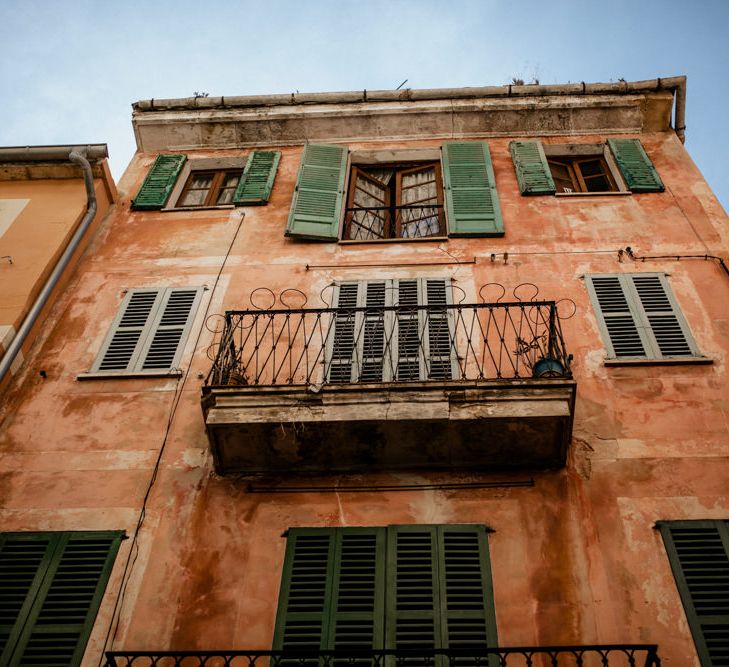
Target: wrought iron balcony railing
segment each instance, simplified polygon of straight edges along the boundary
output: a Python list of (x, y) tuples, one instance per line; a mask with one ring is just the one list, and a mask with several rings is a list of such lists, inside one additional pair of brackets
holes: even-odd
[(440, 649), (374, 649), (270, 651), (258, 650), (228, 651), (190, 651), (168, 652), (119, 651), (107, 652), (107, 667), (381, 667), (661, 667), (656, 645), (642, 644), (612, 644), (606, 645)]
[(429, 305), (399, 305), (378, 307), (257, 309), (227, 312), (210, 352), (213, 364), (206, 382), (207, 386), (246, 385), (313, 385), (412, 382), (504, 380), (553, 377), (571, 377), (569, 356), (565, 348), (557, 305), (552, 301)]

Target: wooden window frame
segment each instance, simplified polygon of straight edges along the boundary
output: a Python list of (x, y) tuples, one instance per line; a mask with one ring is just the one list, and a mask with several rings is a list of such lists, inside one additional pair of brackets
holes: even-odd
[[(354, 243), (440, 240), (447, 238), (448, 232), (445, 213), (445, 201), (443, 181), (443, 172), (440, 160), (429, 159), (420, 161), (401, 161), (363, 165), (355, 164), (350, 164), (344, 222), (342, 226), (342, 237), (339, 241)], [(438, 232), (434, 235), (415, 237), (402, 237), (402, 219), (397, 213), (402, 204), (402, 179), (404, 175), (432, 167), (435, 171), (434, 181), (436, 186), (436, 205), (438, 209)], [(383, 207), (387, 213), (387, 219), (384, 226), (383, 238), (362, 239), (350, 238), (346, 236), (350, 231), (352, 223), (357, 180), (358, 176), (370, 181), (375, 181), (367, 172), (373, 169), (390, 169), (394, 170), (395, 186), (394, 202), (390, 188), (386, 192), (386, 199)]]
[[(620, 191), (617, 183), (604, 156), (605, 155), (575, 156), (555, 156), (547, 156), (547, 162), (550, 168), (550, 172), (553, 163), (566, 168), (571, 179), (574, 187), (573, 193), (558, 192), (555, 194), (598, 194), (618, 192)], [(610, 186), (610, 190), (594, 191), (590, 191), (587, 186), (586, 179), (590, 180), (604, 175)], [(598, 161), (602, 170), (601, 173), (585, 177), (582, 171), (581, 164), (587, 162), (593, 162)]]
[[(232, 198), (230, 202), (218, 203), (217, 199), (220, 195), (227, 176), (234, 173), (238, 173), (238, 183), (243, 173), (243, 169), (233, 168), (217, 170), (207, 169), (191, 170), (179, 196), (176, 203), (175, 208), (182, 209), (187, 209), (233, 205)], [(194, 179), (202, 175), (208, 174), (212, 175), (212, 181), (208, 189), (204, 202), (200, 204), (183, 204), (184, 200), (191, 189)]]

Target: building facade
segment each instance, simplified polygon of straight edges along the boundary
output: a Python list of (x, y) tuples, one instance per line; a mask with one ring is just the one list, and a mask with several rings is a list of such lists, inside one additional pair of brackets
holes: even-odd
[(685, 78), (639, 82), (142, 101), (133, 106), (138, 150), (119, 184), (119, 192), (27, 358), (4, 393), (0, 440), (3, 467), (0, 563), (14, 577), (0, 631), (6, 664), (201, 665), (200, 652), (218, 657), (204, 664), (249, 665), (253, 655), (273, 649), (307, 664), (357, 659), (357, 665), (392, 654), (420, 663), (618, 665), (719, 665), (729, 660), (729, 537), (727, 381), (728, 219), (683, 146)]

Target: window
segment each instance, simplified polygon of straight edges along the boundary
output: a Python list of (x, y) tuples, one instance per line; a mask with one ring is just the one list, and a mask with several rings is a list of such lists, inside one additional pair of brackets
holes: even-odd
[(670, 563), (692, 634), (702, 667), (716, 667), (726, 665), (729, 652), (729, 521), (667, 521), (658, 523), (664, 542)]
[(514, 141), (509, 145), (521, 193), (525, 195), (626, 192), (659, 192), (664, 190), (663, 184), (653, 164), (638, 139), (611, 139), (604, 144), (543, 144), (539, 141)]
[[(307, 144), (303, 154), (285, 235), (293, 238), (323, 241), (377, 241), (399, 239), (425, 239), (441, 237), (480, 237), (503, 236), (504, 231), (488, 144), (480, 141), (443, 143), (439, 153), (426, 149), (427, 158), (417, 159), (417, 150), (354, 152), (350, 154), (346, 146)], [(385, 159), (373, 157), (373, 153), (385, 154)]]
[(275, 649), (459, 648), (497, 646), (496, 629), (486, 527), (472, 525), (440, 525), (436, 526), (394, 526), (374, 528), (300, 528), (289, 529), (273, 645)]
[(370, 281), (343, 282), (336, 285), (334, 302), (337, 309), (326, 345), (326, 366), (328, 383), (384, 382), (438, 379), (446, 380), (459, 377), (451, 316), (445, 306), (452, 302), (450, 281), (444, 279), (402, 279)]
[(441, 171), (439, 162), (408, 164), (383, 165), (375, 168), (352, 167), (351, 171), (343, 240), (364, 240), (431, 237), (446, 235)]
[(108, 375), (168, 375), (178, 364), (198, 306), (202, 295), (202, 288), (158, 288), (129, 290), (125, 297), (89, 374), (80, 378)]
[(253, 151), (249, 156), (216, 158), (192, 158), (188, 160), (186, 155), (158, 155), (132, 203), (132, 208), (136, 210), (167, 210), (242, 205), (258, 205), (267, 203), (271, 193), (281, 155), (280, 151)]
[(242, 169), (206, 171), (195, 171), (191, 172), (183, 189), (182, 193), (177, 201), (177, 207), (195, 207), (223, 205), (232, 203), (234, 194), (242, 174)]
[(574, 158), (566, 156), (562, 157), (548, 158), (548, 163), (557, 193), (590, 192), (600, 192), (617, 191), (617, 187), (614, 179), (607, 166), (605, 159), (601, 156)]
[(587, 286), (607, 351), (609, 363), (636, 360), (648, 360), (669, 362), (685, 360), (709, 362), (700, 353), (677, 303), (664, 274), (654, 273), (633, 274), (595, 274), (586, 276)]
[(25, 533), (0, 533), (0, 664), (10, 667), (22, 665), (54, 665), (60, 667), (74, 667), (80, 664), (122, 538), (123, 532), (29, 532)]

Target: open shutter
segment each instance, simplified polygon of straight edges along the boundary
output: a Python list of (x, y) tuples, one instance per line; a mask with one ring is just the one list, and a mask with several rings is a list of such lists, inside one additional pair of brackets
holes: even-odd
[[(497, 646), (496, 627), (491, 574), (486, 529), (482, 526), (456, 525), (442, 525), (437, 527), (438, 569), (440, 596), (441, 647), (456, 649), (493, 647)], [(498, 664), (497, 659), (491, 664)]]
[(247, 160), (246, 165), (233, 197), (233, 203), (239, 205), (255, 205), (267, 203), (273, 186), (281, 155), (281, 151), (254, 151)]
[(664, 186), (652, 162), (646, 153), (639, 139), (623, 139), (609, 138), (608, 143), (628, 188), (633, 192), (660, 192), (665, 190)]
[(342, 210), (348, 152), (346, 147), (320, 144), (307, 144), (304, 151), (289, 215), (286, 236), (309, 239), (337, 241)]
[(586, 277), (587, 285), (609, 358), (647, 358), (650, 348), (645, 329), (640, 326), (640, 319), (636, 319), (637, 307), (632, 301), (632, 292), (625, 290), (625, 275), (592, 275)]
[[(332, 597), (332, 583), (334, 570), (335, 536), (336, 530), (332, 528), (289, 529), (273, 642), (273, 649), (291, 649), (318, 650), (324, 648), (328, 638), (330, 604)], [(318, 665), (317, 659), (302, 664)]]
[(129, 372), (136, 368), (141, 349), (150, 330), (152, 321), (162, 301), (164, 290), (153, 289), (151, 290), (130, 290), (125, 297), (98, 356), (92, 367), (91, 372)]
[(7, 665), (35, 600), (57, 544), (58, 534), (50, 533), (7, 533), (0, 535), (0, 665)]
[(156, 313), (142, 351), (138, 370), (144, 371), (172, 369), (177, 366), (195, 314), (202, 292), (202, 288), (172, 288), (165, 290), (161, 304)]
[(515, 169), (520, 190), (523, 195), (535, 195), (554, 194), (556, 189), (542, 144), (538, 141), (515, 141), (510, 143), (510, 150)]
[(9, 656), (9, 661), (1, 663), (13, 667), (35, 664), (62, 667), (74, 667), (80, 664), (122, 536), (122, 532), (95, 532), (91, 533), (49, 533), (52, 552), (46, 563), (43, 579), (36, 591), (32, 607), (25, 618), (23, 627)]
[(701, 356), (691, 335), (687, 324), (677, 304), (664, 274), (633, 274), (629, 276), (641, 307), (643, 316), (647, 322), (648, 334), (653, 345), (654, 355), (658, 358), (665, 358), (695, 356)]
[(132, 203), (132, 209), (147, 210), (161, 209), (165, 204), (174, 186), (178, 176), (186, 159), (186, 155), (159, 155), (156, 159)]
[(677, 521), (659, 523), (660, 528), (672, 569), (701, 663), (702, 667), (709, 667), (727, 664), (729, 660), (729, 523), (725, 521)]
[(484, 142), (447, 142), (442, 145), (443, 169), (449, 236), (456, 237), (482, 237), (503, 236), (504, 232), (503, 223), (495, 183), (495, 179), (488, 144)]

